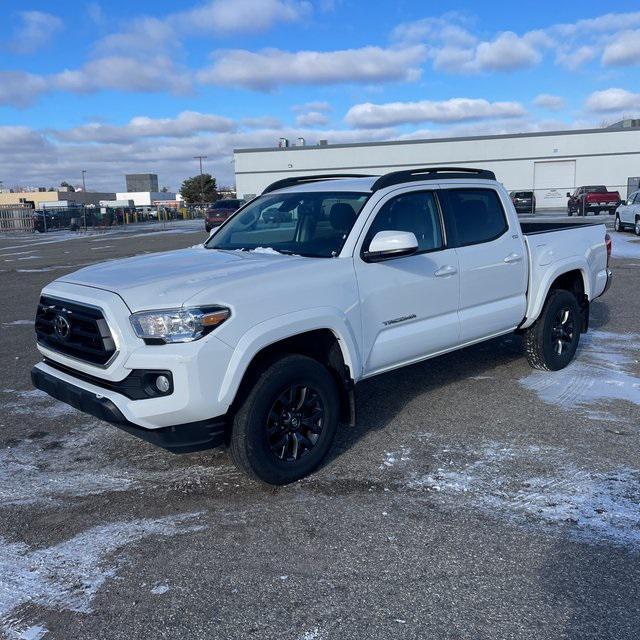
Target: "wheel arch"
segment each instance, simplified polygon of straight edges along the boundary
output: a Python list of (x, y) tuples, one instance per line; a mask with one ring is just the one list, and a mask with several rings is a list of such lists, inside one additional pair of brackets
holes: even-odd
[(528, 328), (537, 320), (549, 295), (552, 290), (563, 289), (575, 294), (583, 312), (583, 331), (588, 328), (588, 309), (592, 291), (591, 284), (588, 274), (587, 265), (581, 261), (577, 261), (564, 264), (549, 272), (539, 286), (537, 294), (527, 310), (527, 316), (520, 329)]
[(220, 390), (219, 401), (229, 406), (232, 413), (246, 393), (246, 389), (252, 385), (260, 374), (274, 361), (283, 355), (295, 353), (313, 358), (327, 367), (336, 382), (341, 398), (341, 419), (351, 424), (355, 421), (353, 390), (356, 381), (360, 376), (360, 361), (356, 347), (355, 339), (345, 322), (336, 316), (329, 318), (325, 316), (312, 322), (308, 320), (289, 321), (285, 318), (276, 319), (255, 327), (238, 342), (231, 359)]

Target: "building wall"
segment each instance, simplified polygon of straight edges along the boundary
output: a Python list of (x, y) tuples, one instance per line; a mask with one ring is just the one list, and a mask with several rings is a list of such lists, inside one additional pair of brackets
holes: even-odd
[(159, 192), (159, 186), (157, 174), (128, 174), (125, 176), (126, 188), (127, 192), (143, 192), (147, 191), (154, 192)]
[(81, 204), (91, 204), (98, 207), (100, 200), (111, 200), (115, 199), (115, 193), (111, 192), (88, 192), (48, 191), (38, 192), (22, 192), (16, 193), (0, 192), (0, 204), (17, 204), (23, 201), (35, 203), (35, 207), (38, 208), (41, 202), (64, 201), (69, 201)]
[[(584, 184), (604, 184), (626, 196), (627, 178), (640, 175), (640, 128), (622, 130), (604, 129), (536, 134), (381, 143), (298, 147), (275, 149), (235, 150), (236, 185), (239, 198), (260, 193), (271, 182), (289, 176), (319, 173), (358, 173), (378, 175), (391, 171), (427, 166), (464, 166), (491, 169), (508, 190), (536, 190), (539, 208), (566, 206), (565, 192)], [(572, 176), (567, 163), (573, 163)]]
[(120, 200), (133, 200), (136, 207), (146, 206), (147, 207), (152, 206), (153, 202), (168, 200), (176, 200), (176, 194), (171, 192), (154, 192), (144, 191), (142, 192), (118, 192), (115, 199)]

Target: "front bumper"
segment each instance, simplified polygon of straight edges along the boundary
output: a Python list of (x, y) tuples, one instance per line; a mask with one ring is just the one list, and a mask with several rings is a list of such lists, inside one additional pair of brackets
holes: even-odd
[(129, 421), (111, 399), (103, 395), (76, 385), (44, 370), (40, 364), (31, 370), (32, 385), (53, 397), (83, 412), (110, 423), (131, 434), (174, 453), (186, 453), (215, 447), (224, 443), (225, 439), (226, 422), (224, 417), (153, 429), (144, 428)]

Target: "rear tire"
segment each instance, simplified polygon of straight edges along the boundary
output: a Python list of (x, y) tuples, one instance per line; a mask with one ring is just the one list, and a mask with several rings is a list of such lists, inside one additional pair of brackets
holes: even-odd
[(534, 368), (549, 371), (557, 371), (567, 366), (573, 359), (579, 343), (581, 324), (581, 311), (576, 297), (568, 291), (559, 289), (550, 291), (540, 316), (536, 322), (524, 332), (525, 353), (530, 366)]
[(272, 485), (285, 485), (306, 476), (318, 467), (331, 447), (338, 426), (340, 401), (335, 381), (327, 369), (314, 359), (299, 355), (287, 355), (271, 364), (260, 376), (235, 415), (230, 445), (231, 456), (236, 465), (254, 479)]

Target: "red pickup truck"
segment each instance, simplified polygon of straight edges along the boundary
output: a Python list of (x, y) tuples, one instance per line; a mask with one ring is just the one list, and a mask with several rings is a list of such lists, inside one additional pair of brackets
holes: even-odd
[(575, 213), (579, 216), (586, 215), (592, 210), (596, 216), (602, 211), (606, 211), (612, 216), (621, 202), (619, 191), (608, 191), (606, 186), (600, 185), (578, 187), (573, 194), (567, 192), (568, 201), (567, 206), (568, 215), (571, 216)]

